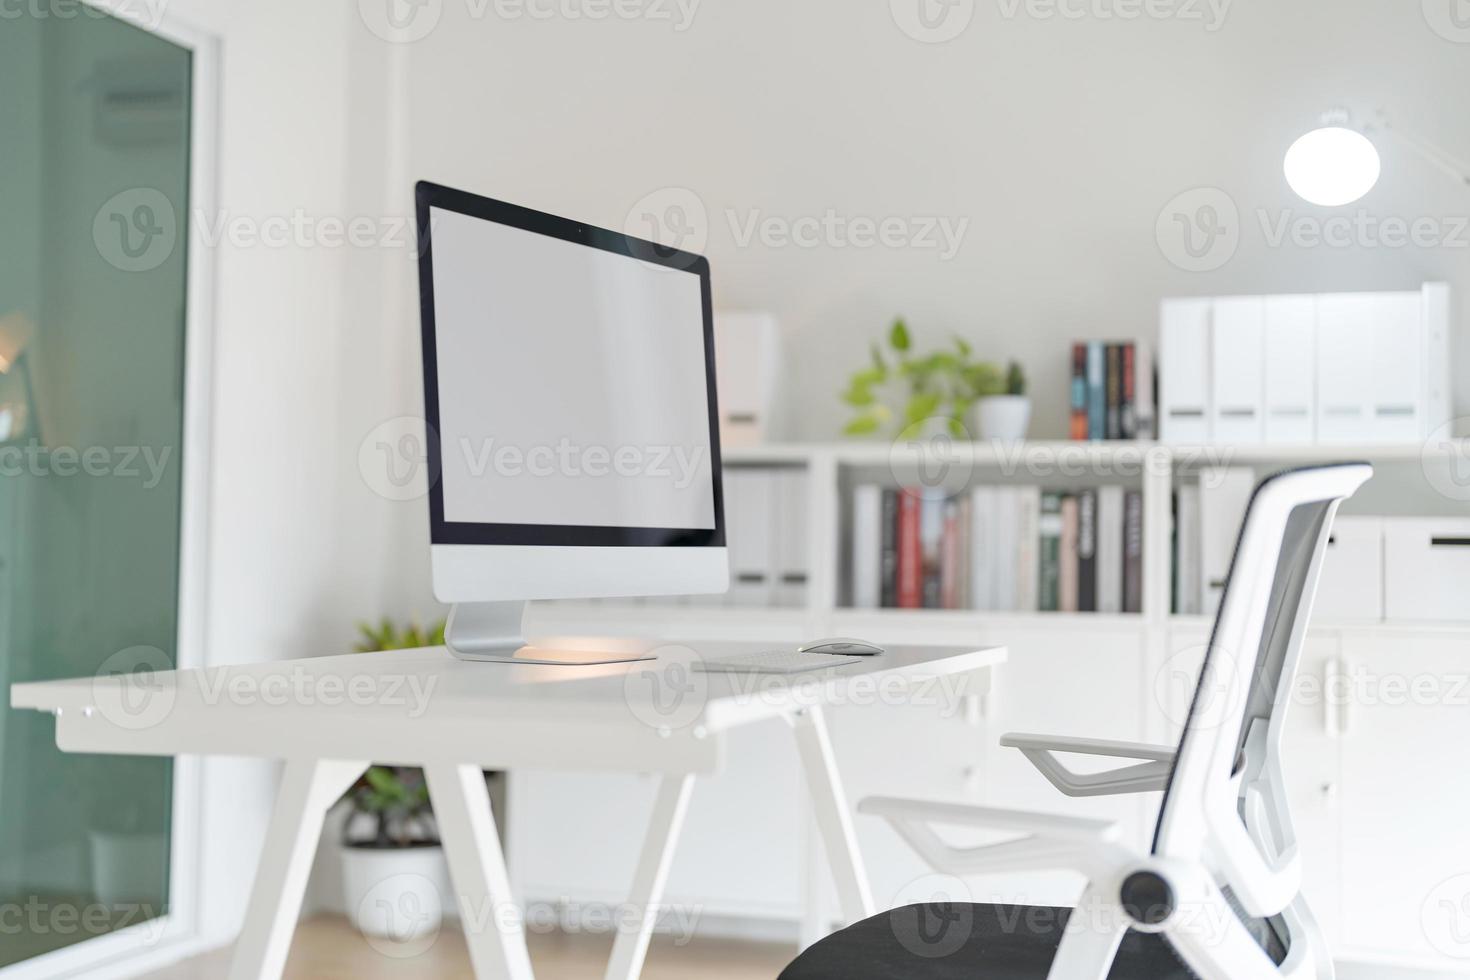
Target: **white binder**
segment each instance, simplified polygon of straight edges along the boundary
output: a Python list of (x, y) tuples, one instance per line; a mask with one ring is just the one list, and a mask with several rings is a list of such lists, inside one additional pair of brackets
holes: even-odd
[(1210, 332), (1212, 301), (1207, 298), (1194, 299), (1168, 299), (1161, 304), (1160, 335), (1160, 440), (1167, 443), (1200, 445), (1211, 442), (1211, 355)]
[(774, 593), (772, 580), (775, 561), (772, 535), (773, 527), (775, 474), (767, 470), (729, 469), (723, 475), (727, 508), (727, 530), (731, 585), (729, 592), (729, 604), (739, 606), (768, 606), (772, 604)]
[(759, 445), (770, 438), (780, 379), (780, 335), (777, 320), (771, 314), (721, 311), (714, 315), (718, 403), (720, 412), (720, 436), (722, 445), (727, 448)]
[(1422, 326), (1425, 354), (1423, 360), (1424, 372), (1422, 382), (1423, 434), (1426, 439), (1453, 419), (1450, 336), (1452, 308), (1450, 286), (1446, 282), (1425, 283), (1421, 291)]
[(1016, 611), (1018, 602), (1018, 569), (1017, 558), (1018, 542), (1019, 492), (1015, 487), (1001, 487), (997, 492), (995, 502), (995, 542), (992, 578), (994, 585), (994, 609), (1001, 611)]
[(1124, 527), (1124, 487), (1116, 485), (1103, 485), (1098, 490), (1097, 525), (1097, 612), (1102, 613), (1121, 613), (1123, 609), (1124, 561), (1123, 531)]
[(1015, 490), (1017, 514), (1017, 544), (1014, 563), (1016, 582), (1016, 610), (1023, 612), (1037, 612), (1039, 607), (1039, 556), (1041, 489), (1036, 484), (1018, 486)]
[(1267, 443), (1306, 445), (1316, 441), (1315, 423), (1317, 300), (1313, 295), (1269, 296), (1265, 300), (1264, 364), (1265, 386), (1264, 438)]
[(1217, 298), (1213, 304), (1211, 333), (1213, 391), (1211, 401), (1212, 441), (1228, 444), (1254, 444), (1263, 441), (1265, 299), (1258, 296)]
[(776, 560), (772, 584), (776, 605), (795, 609), (805, 606), (808, 577), (808, 557), (809, 525), (807, 518), (807, 472), (803, 469), (788, 469), (771, 472), (770, 477), (774, 485), (776, 535), (772, 545)]
[(1370, 298), (1372, 413), (1371, 423), (1364, 435), (1368, 441), (1382, 443), (1416, 442), (1424, 437), (1421, 383), (1424, 373), (1423, 358), (1426, 354), (1422, 329), (1422, 302), (1420, 293), (1375, 294)]
[(998, 590), (995, 579), (997, 540), (997, 498), (1001, 488), (990, 486), (977, 486), (971, 491), (971, 578), (970, 608), (980, 611), (991, 611), (995, 609)]
[(1212, 617), (1217, 614), (1244, 517), (1256, 483), (1254, 471), (1243, 467), (1208, 467), (1201, 470), (1200, 483), (1201, 582), (1200, 613)]
[(882, 572), (882, 487), (875, 484), (865, 484), (854, 489), (853, 508), (850, 598), (853, 607), (859, 609), (875, 609), (881, 606)]
[(1373, 328), (1374, 294), (1324, 294), (1318, 298), (1318, 353), (1317, 434), (1319, 443), (1362, 443), (1371, 439), (1373, 412)]

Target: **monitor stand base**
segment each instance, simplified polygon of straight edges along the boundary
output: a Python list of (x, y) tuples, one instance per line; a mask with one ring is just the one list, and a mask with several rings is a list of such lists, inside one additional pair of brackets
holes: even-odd
[(445, 645), (455, 657), (468, 661), (501, 663), (579, 666), (627, 663), (648, 659), (648, 654), (618, 653), (608, 651), (551, 649), (528, 646), (522, 629), (527, 602), (509, 602), (464, 603), (452, 605), (445, 630)]

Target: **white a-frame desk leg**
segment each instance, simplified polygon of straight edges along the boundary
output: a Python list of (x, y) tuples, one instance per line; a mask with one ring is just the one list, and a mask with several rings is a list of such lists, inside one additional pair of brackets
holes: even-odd
[(436, 819), (463, 918), (464, 931), (477, 980), (532, 980), (533, 975), (520, 910), (515, 907), (484, 776), (479, 766), (437, 762), (424, 768)]
[(230, 974), (231, 980), (275, 980), (283, 971), (326, 812), (368, 767), (366, 762), (296, 759), (287, 761)]
[(657, 922), (663, 892), (695, 779), (694, 775), (668, 775), (662, 779), (631, 892), (630, 906), (637, 919), (619, 930), (604, 980), (637, 980), (642, 971), (652, 933)]
[(857, 844), (848, 803), (839, 778), (831, 743), (821, 708), (813, 705), (791, 718), (813, 813), (833, 877), (843, 917), (850, 924), (874, 915), (874, 905), (864, 863)]

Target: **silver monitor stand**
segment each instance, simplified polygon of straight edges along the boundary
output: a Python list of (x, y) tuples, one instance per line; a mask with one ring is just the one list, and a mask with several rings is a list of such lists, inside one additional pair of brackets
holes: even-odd
[(527, 645), (522, 622), (528, 603), (521, 601), (500, 602), (464, 603), (452, 605), (445, 631), (445, 644), (454, 656), (467, 661), (578, 666), (626, 663), (650, 659), (650, 654), (613, 653), (584, 650), (543, 649)]

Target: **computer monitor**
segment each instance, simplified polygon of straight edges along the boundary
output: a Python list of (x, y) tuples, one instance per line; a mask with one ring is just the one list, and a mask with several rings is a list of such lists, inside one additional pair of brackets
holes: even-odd
[(521, 617), (527, 600), (718, 593), (729, 588), (717, 418), (710, 274), (706, 258), (581, 223), (436, 185), (417, 184), (425, 414), (431, 479), (429, 506), (434, 592), (453, 607), (447, 637), (451, 650), (465, 659), (525, 662), (612, 662), (631, 658), (522, 648)]

